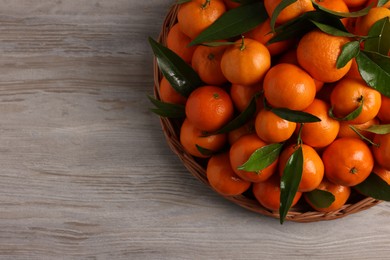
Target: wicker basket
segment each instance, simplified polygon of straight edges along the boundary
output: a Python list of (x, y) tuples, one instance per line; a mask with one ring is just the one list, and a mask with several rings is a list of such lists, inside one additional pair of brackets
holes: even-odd
[[(348, 202), (339, 210), (327, 213), (314, 211), (305, 203), (300, 202), (295, 207), (291, 208), (286, 218), (288, 220), (298, 222), (310, 222), (336, 219), (367, 209), (381, 202), (381, 201), (368, 197), (364, 197), (361, 195), (353, 192)], [(179, 140), (179, 134), (180, 122), (176, 120), (165, 118), (161, 118), (161, 125), (168, 144), (172, 150), (181, 160), (190, 173), (203, 183), (211, 188), (206, 176), (205, 166), (205, 162), (188, 154), (183, 148)], [(223, 196), (228, 200), (251, 211), (256, 212), (262, 215), (279, 218), (279, 213), (270, 211), (263, 207), (256, 201), (251, 193), (249, 192), (239, 196)], [(178, 5), (173, 5), (165, 18), (158, 40), (162, 44), (166, 45), (166, 38), (169, 30), (177, 21), (177, 17)], [(160, 100), (159, 93), (159, 83), (162, 76), (157, 65), (156, 60), (154, 60), (154, 93), (156, 98)]]

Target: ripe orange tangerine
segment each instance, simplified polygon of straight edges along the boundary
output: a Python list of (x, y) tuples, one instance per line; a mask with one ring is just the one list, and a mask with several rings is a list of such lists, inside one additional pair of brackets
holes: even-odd
[(313, 208), (317, 211), (322, 212), (330, 212), (335, 211), (340, 209), (344, 206), (347, 201), (349, 197), (351, 192), (351, 188), (349, 187), (337, 184), (331, 182), (326, 179), (323, 179), (323, 180), (317, 188), (317, 189), (326, 191), (330, 192), (334, 195), (335, 199), (335, 201), (329, 206), (325, 208), (320, 208), (314, 205), (310, 200), (307, 195), (308, 194), (304, 194), (304, 197), (307, 203)]
[(345, 186), (354, 186), (364, 181), (370, 174), (374, 165), (374, 159), (372, 154), (368, 145), (359, 139), (345, 137), (337, 139), (324, 150), (322, 157), (325, 168), (325, 176), (334, 183)]
[(242, 180), (239, 176), (236, 175), (231, 167), (229, 159), (229, 153), (225, 152), (220, 154), (214, 155), (209, 159), (206, 170), (207, 177), (211, 187), (219, 193), (225, 196), (233, 196), (241, 194), (247, 190), (250, 186), (250, 182)]
[[(301, 181), (297, 190), (301, 192), (306, 192), (311, 191), (317, 188), (321, 182), (323, 178), (324, 174), (324, 165), (321, 158), (315, 150), (310, 146), (302, 143), (303, 161), (303, 168)], [(290, 157), (296, 150), (298, 146), (294, 144), (284, 149), (281, 154), (279, 160), (279, 173), (282, 177), (287, 162)]]
[(250, 172), (237, 169), (247, 161), (254, 151), (268, 144), (263, 141), (255, 134), (249, 134), (241, 137), (230, 147), (230, 159), (231, 165), (236, 174), (245, 180), (252, 182), (261, 182), (266, 180), (275, 172), (277, 165), (277, 160), (270, 165), (264, 169), (258, 172)]
[(262, 109), (256, 116), (255, 125), (256, 132), (259, 137), (263, 140), (269, 143), (276, 143), (285, 141), (289, 139), (293, 134), (295, 130), (296, 126), (296, 122), (291, 122), (281, 118), (271, 111), (266, 109)]
[[(304, 143), (309, 145), (313, 147), (324, 147), (332, 143), (336, 138), (340, 127), (340, 123), (336, 120), (332, 118), (328, 115), (328, 111), (330, 107), (327, 103), (319, 99), (316, 99), (303, 111), (318, 117), (322, 120), (319, 122), (308, 123), (304, 124), (303, 128), (301, 132), (301, 138)], [(296, 128), (299, 129), (299, 126)]]
[(259, 42), (255, 40), (247, 38), (246, 39), (242, 38), (241, 40), (237, 40), (234, 45), (228, 47), (222, 57), (221, 64), (221, 68), (224, 75), (232, 84), (249, 85), (255, 84), (261, 81), (271, 65), (271, 57), (267, 48)]
[(390, 170), (390, 133), (386, 134), (376, 134), (373, 140), (373, 142), (378, 145), (373, 145), (372, 148), (373, 154), (376, 161), (379, 165), (387, 170)]
[(337, 60), (341, 52), (342, 46), (350, 41), (348, 38), (344, 37), (330, 35), (318, 30), (313, 30), (302, 37), (299, 42), (297, 49), (297, 56), (299, 64), (314, 78), (325, 83), (338, 81), (349, 71), (352, 61), (350, 61), (343, 67), (339, 69), (336, 66)]
[(206, 158), (211, 156), (211, 154), (202, 154), (196, 146), (199, 146), (212, 152), (216, 152), (223, 148), (227, 140), (227, 134), (221, 134), (205, 136), (204, 132), (196, 127), (187, 119), (185, 119), (181, 127), (180, 134), (180, 142), (185, 150), (190, 154), (194, 156), (202, 158)]
[(363, 101), (363, 105), (361, 113), (354, 119), (347, 122), (354, 124), (361, 124), (366, 122), (376, 117), (378, 113), (381, 106), (381, 94), (374, 89), (366, 85), (364, 81), (351, 78), (346, 78), (339, 81), (334, 88), (331, 93), (330, 100), (334, 115), (339, 118), (343, 118), (358, 108)]
[(203, 131), (211, 132), (215, 131), (219, 129), (227, 123), (228, 123), (233, 116), (234, 111), (233, 104), (229, 95), (225, 90), (219, 87), (213, 86), (203, 86), (194, 90), (190, 95), (187, 100), (185, 108), (185, 112), (187, 117), (190, 122)]
[[(278, 211), (280, 206), (280, 196), (281, 192), (280, 187), (280, 177), (276, 174), (264, 182), (259, 182), (254, 184), (252, 190), (255, 197), (258, 202), (263, 206), (269, 210), (274, 211)], [(303, 194), (301, 192), (297, 192), (293, 200), (291, 207), (295, 206)]]
[(316, 88), (315, 83), (312, 77), (302, 69), (294, 65), (285, 63), (281, 63), (274, 66), (268, 71), (264, 79), (263, 87), (264, 91), (264, 95), (267, 101), (271, 106), (279, 108), (286, 108), (294, 110), (302, 110), (308, 107), (314, 100), (316, 93)]

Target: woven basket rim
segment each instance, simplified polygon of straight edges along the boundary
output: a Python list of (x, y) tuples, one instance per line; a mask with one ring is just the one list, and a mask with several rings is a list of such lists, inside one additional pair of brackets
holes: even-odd
[[(187, 169), (193, 176), (211, 189), (212, 189), (207, 179), (205, 168), (191, 155), (186, 152), (180, 142), (178, 130), (177, 126), (178, 124), (177, 120), (161, 117), (160, 118), (160, 122), (166, 141), (170, 148), (179, 158)], [(311, 222), (338, 219), (370, 208), (382, 202), (382, 201), (369, 197), (364, 197), (355, 202), (345, 204), (341, 209), (330, 212), (320, 212), (312, 210), (312, 209), (302, 212), (294, 208), (290, 209), (285, 219), (286, 221), (301, 222)], [(249, 198), (243, 195), (235, 196), (225, 196), (218, 193), (221, 196), (237, 205), (262, 215), (274, 218), (279, 218), (279, 213), (270, 211), (259, 204), (255, 199)], [(166, 40), (169, 30), (177, 21), (178, 4), (173, 4), (169, 9), (163, 23), (161, 31), (158, 38), (158, 42), (166, 45)], [(157, 64), (155, 56), (153, 61), (154, 79), (154, 94), (156, 99), (160, 100), (159, 89), (159, 85), (162, 75)]]

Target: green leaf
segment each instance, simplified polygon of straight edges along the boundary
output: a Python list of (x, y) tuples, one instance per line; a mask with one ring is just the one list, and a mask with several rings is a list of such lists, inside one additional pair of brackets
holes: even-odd
[(334, 27), (327, 24), (318, 22), (313, 20), (310, 20), (314, 25), (322, 31), (328, 34), (336, 36), (349, 37), (355, 37), (355, 35), (340, 29)]
[(175, 90), (183, 96), (188, 97), (191, 92), (196, 88), (203, 84), (197, 73), (193, 69), (191, 66), (184, 61), (176, 54), (172, 51), (166, 47), (149, 37), (149, 42), (151, 46), (156, 57), (157, 63), (162, 73)]
[(318, 10), (320, 10), (327, 13), (340, 18), (350, 18), (363, 16), (367, 14), (371, 8), (371, 6), (369, 6), (361, 10), (353, 12), (339, 12), (333, 11), (324, 7), (320, 5), (314, 1), (312, 1), (314, 7)]
[(209, 42), (207, 43), (203, 43), (202, 45), (210, 47), (215, 47), (224, 46), (233, 45), (236, 43), (234, 42)]
[(331, 192), (323, 190), (317, 189), (314, 190), (306, 193), (306, 196), (307, 198), (315, 207), (320, 208), (326, 208), (330, 206), (335, 200), (335, 197)]
[(225, 13), (211, 25), (197, 36), (189, 45), (194, 45), (206, 42), (210, 42), (223, 39), (226, 39), (240, 35), (254, 28), (268, 18), (263, 2), (254, 2), (256, 3), (241, 6), (230, 10)]
[(386, 134), (390, 133), (390, 124), (383, 124), (381, 125), (372, 125), (369, 127), (365, 129), (362, 130), (370, 132), (377, 134)]
[(375, 199), (387, 201), (390, 201), (390, 185), (389, 185), (381, 178), (376, 174), (375, 173), (371, 173), (367, 179), (361, 183), (355, 186), (354, 188), (361, 193), (366, 196), (371, 197)]
[(346, 116), (342, 118), (339, 118), (334, 115), (333, 111), (333, 107), (330, 108), (328, 113), (330, 117), (339, 121), (349, 121), (354, 119), (358, 117), (361, 113), (363, 108), (364, 100), (363, 96), (361, 96), (361, 100), (359, 105), (356, 109)]
[(302, 177), (303, 165), (303, 155), (302, 146), (298, 146), (300, 147), (292, 154), (288, 160), (284, 169), (283, 174), (281, 178), (280, 189), (281, 187), (280, 204), (279, 212), (280, 218), (280, 223), (283, 224), (285, 218), (291, 206), (298, 189)]
[(390, 0), (379, 0), (377, 5), (378, 7), (382, 6), (388, 2)]
[(298, 0), (282, 0), (276, 7), (273, 12), (271, 18), (270, 22), (271, 30), (274, 31), (275, 24), (278, 16), (279, 16), (280, 12), (288, 6), (296, 2)]
[(203, 155), (206, 156), (210, 156), (214, 153), (213, 151), (200, 146), (196, 144), (196, 146), (197, 150)]
[(342, 31), (346, 31), (346, 30), (340, 19), (330, 14), (323, 12), (315, 11), (306, 12), (306, 13), (284, 24), (275, 28), (276, 33), (272, 39), (268, 43), (272, 43), (292, 38), (298, 38), (302, 36), (306, 33), (312, 30), (317, 27), (310, 21), (314, 21), (320, 23), (326, 24)]
[(177, 4), (181, 4), (186, 3), (191, 1), (193, 0), (177, 0)]
[(176, 118), (184, 118), (185, 116), (185, 108), (183, 105), (179, 105), (170, 103), (163, 102), (154, 98), (150, 96), (148, 96), (149, 100), (157, 107), (150, 110), (161, 117)]
[(262, 170), (272, 164), (278, 157), (281, 151), (283, 144), (279, 143), (272, 143), (274, 144), (267, 145), (260, 148), (255, 151), (244, 164), (238, 167), (239, 170), (242, 170), (252, 172), (258, 172)]
[(312, 115), (312, 114), (301, 111), (286, 109), (288, 108), (272, 108), (271, 111), (278, 116), (288, 121), (292, 122), (301, 123), (319, 122), (322, 120), (316, 116)]
[(361, 130), (352, 125), (349, 125), (349, 128), (355, 132), (362, 140), (366, 141), (372, 145), (375, 145), (373, 146), (378, 145), (373, 142), (373, 141), (366, 137), (362, 134), (360, 132)]
[(364, 49), (367, 51), (371, 51), (381, 53), (379, 54), (387, 55), (389, 51), (390, 47), (390, 17), (386, 17), (376, 22), (370, 29), (368, 34), (369, 38), (365, 41), (364, 45)]
[(220, 129), (210, 134), (214, 135), (215, 134), (227, 133), (240, 127), (243, 125), (256, 114), (256, 105), (257, 95), (255, 95), (251, 100), (245, 110), (227, 124)]
[(359, 55), (355, 58), (359, 69), (360, 74), (366, 83), (371, 87), (375, 89), (384, 95), (390, 98), (390, 89), (389, 85), (390, 79), (390, 57), (379, 54), (380, 53), (365, 51), (360, 51)]
[(360, 42), (358, 41), (353, 41), (347, 43), (342, 46), (342, 50), (337, 60), (337, 61), (336, 65), (337, 69), (343, 68), (347, 63), (358, 55), (360, 51)]

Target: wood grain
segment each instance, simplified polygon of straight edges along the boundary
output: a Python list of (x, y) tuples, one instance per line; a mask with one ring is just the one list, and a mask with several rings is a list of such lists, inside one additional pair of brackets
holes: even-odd
[(152, 54), (147, 42), (147, 36), (157, 37), (164, 15), (173, 1), (97, 0), (12, 0), (0, 0), (0, 112), (0, 259), (330, 259), (388, 259), (390, 239), (390, 204), (384, 203), (369, 210), (339, 220), (306, 224), (286, 223), (282, 226), (274, 219), (263, 217), (231, 204), (193, 178), (166, 145), (157, 117), (149, 112), (150, 104), (145, 95), (152, 94)]

